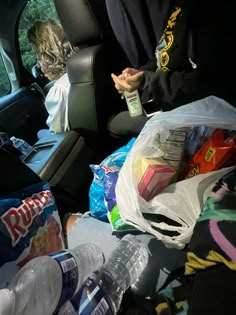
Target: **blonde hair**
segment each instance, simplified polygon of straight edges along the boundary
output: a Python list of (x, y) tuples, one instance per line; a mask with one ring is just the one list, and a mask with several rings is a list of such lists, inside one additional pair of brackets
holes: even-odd
[(72, 47), (65, 34), (60, 24), (59, 24), (53, 20), (41, 21), (39, 20), (34, 23), (28, 31), (27, 36), (30, 43), (35, 47), (38, 59), (43, 62), (46, 67), (45, 74), (47, 74), (52, 80), (56, 80), (62, 76), (66, 71), (66, 62), (69, 56), (74, 52), (74, 48)]

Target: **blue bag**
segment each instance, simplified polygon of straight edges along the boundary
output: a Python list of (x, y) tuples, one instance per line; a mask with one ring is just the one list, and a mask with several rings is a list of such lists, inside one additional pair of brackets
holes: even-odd
[[(99, 165), (89, 165), (94, 174), (94, 178), (90, 187), (89, 195), (90, 201), (90, 211), (92, 216), (103, 221), (108, 222), (107, 213), (107, 208), (105, 199), (104, 182), (105, 178), (104, 176), (109, 173), (118, 174), (125, 161), (128, 153), (132, 147), (136, 139), (137, 138), (133, 138), (126, 144), (128, 145), (123, 146), (115, 151), (110, 155), (103, 160)], [(116, 176), (113, 177), (116, 179)]]

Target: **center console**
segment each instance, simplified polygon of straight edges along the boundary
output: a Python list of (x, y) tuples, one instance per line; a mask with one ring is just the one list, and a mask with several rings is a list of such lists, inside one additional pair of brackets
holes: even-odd
[(92, 173), (90, 170), (89, 165), (92, 161), (94, 154), (90, 147), (87, 146), (83, 138), (76, 131), (69, 131), (63, 133), (46, 136), (35, 143), (29, 153), (22, 158), (23, 162), (38, 175), (41, 179), (50, 183), (58, 205), (63, 212), (74, 211), (74, 212), (79, 211), (83, 212), (88, 210), (88, 191), (92, 178)]

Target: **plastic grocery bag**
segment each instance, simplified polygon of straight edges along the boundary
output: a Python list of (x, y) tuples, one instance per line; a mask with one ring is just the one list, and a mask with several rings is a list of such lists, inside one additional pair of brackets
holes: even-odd
[(203, 125), (215, 128), (220, 128), (232, 130), (236, 130), (236, 109), (228, 103), (221, 99), (214, 96), (208, 96), (210, 97), (182, 106), (171, 111), (158, 114), (154, 116), (147, 122), (133, 146), (120, 172), (116, 187), (116, 197), (121, 217), (126, 223), (131, 224), (140, 230), (148, 232), (154, 235), (169, 247), (183, 248), (190, 240), (195, 223), (203, 204), (204, 193), (208, 186), (217, 180), (227, 172), (229, 168), (204, 174), (198, 175), (192, 178), (169, 185), (165, 190), (148, 201), (141, 197), (138, 191), (137, 182), (135, 175), (135, 165), (140, 156), (145, 156), (151, 158), (161, 153), (157, 145), (156, 137), (158, 136), (161, 144), (167, 139), (170, 130), (174, 130), (180, 128)]

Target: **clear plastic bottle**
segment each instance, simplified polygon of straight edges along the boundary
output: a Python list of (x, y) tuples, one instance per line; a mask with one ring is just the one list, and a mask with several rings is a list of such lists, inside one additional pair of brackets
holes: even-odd
[(0, 315), (5, 314), (11, 314), (12, 312), (12, 299), (11, 292), (7, 289), (3, 289), (1, 290), (0, 291)]
[(86, 278), (95, 270), (99, 269), (104, 262), (104, 257), (102, 252), (95, 244), (85, 244), (77, 247), (72, 250), (61, 251), (53, 255), (37, 257), (28, 262), (18, 273), (9, 286), (9, 288), (4, 290), (1, 295), (6, 297), (1, 300), (0, 311), (0, 315), (52, 315), (64, 304), (66, 300), (70, 299), (73, 295), (81, 286)]
[(17, 149), (24, 155), (28, 154), (31, 149), (32, 151), (32, 146), (30, 146), (27, 142), (22, 139), (17, 138), (13, 136), (9, 139), (12, 141), (14, 147)]
[(102, 315), (117, 314), (125, 291), (136, 282), (147, 264), (148, 260), (148, 249), (144, 244), (133, 235), (126, 235), (118, 244), (117, 248), (113, 252), (109, 260), (101, 267), (99, 271), (95, 272), (87, 278), (81, 289), (73, 296), (71, 300), (64, 304), (57, 315), (67, 315), (84, 314), (82, 315), (98, 314)]

